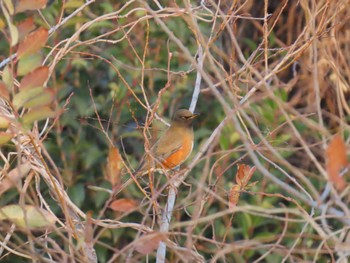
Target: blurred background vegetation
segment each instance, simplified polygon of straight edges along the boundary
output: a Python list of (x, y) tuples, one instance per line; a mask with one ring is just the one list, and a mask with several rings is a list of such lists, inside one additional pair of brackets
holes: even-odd
[[(48, 41), (39, 51), (43, 59), (38, 62), (50, 69), (47, 85), (55, 91), (55, 98), (50, 107), (58, 113), (48, 123), (41, 121), (25, 131), (34, 136), (43, 153), (42, 159), (74, 204), (97, 221), (85, 225), (92, 233), (82, 232), (78, 239), (69, 229), (69, 213), (63, 209), (65, 201), (55, 199), (46, 180), (34, 180), (35, 172), (1, 195), (0, 207), (21, 202), (42, 207), (39, 191), (53, 212), (64, 224), (47, 231), (13, 229), (8, 221), (1, 221), (0, 240), (7, 244), (1, 248), (1, 262), (87, 262), (83, 243), (92, 245), (99, 262), (154, 262), (155, 250), (145, 253), (141, 248), (160, 240), (141, 241), (140, 237), (149, 232), (141, 227), (157, 230), (158, 210), (153, 201), (148, 201), (134, 183), (115, 197), (111, 194), (129, 175), (126, 168), (135, 169), (144, 152), (144, 143), (148, 133), (143, 131), (144, 123), (153, 124), (149, 131), (154, 140), (166, 127), (161, 120), (168, 122), (176, 109), (190, 106), (198, 69), (196, 65), (198, 45), (204, 48), (203, 80), (196, 111), (202, 115), (195, 121), (195, 144), (193, 154), (186, 167), (214, 133), (215, 137), (191, 170), (186, 182), (179, 189), (169, 237), (173, 244), (168, 250), (167, 262), (345, 262), (348, 257), (349, 223), (348, 188), (335, 188), (322, 199), (328, 181), (325, 150), (332, 135), (338, 133), (347, 138), (349, 113), (349, 1), (290, 1), (286, 0), (208, 1), (47, 1), (26, 1), (30, 3), (45, 2), (42, 7), (13, 13), (10, 18), (15, 28), (31, 17), (35, 26), (49, 30)], [(4, 80), (5, 64), (12, 65), (14, 80), (21, 81), (22, 77), (14, 71), (22, 60), (5, 63), (6, 59), (17, 52), (17, 45), (11, 47), (11, 34), (6, 16), (3, 11), (0, 15), (1, 42), (0, 51), (1, 74)], [(16, 136), (1, 146), (2, 179), (22, 161), (21, 143)], [(240, 191), (239, 202), (229, 209), (228, 195), (236, 182), (237, 164), (257, 166), (249, 185)], [(160, 208), (165, 206), (167, 177), (156, 174), (155, 188), (162, 191), (157, 200)], [(110, 208), (110, 202), (119, 199), (126, 208)], [(22, 1), (12, 1), (16, 10)], [(140, 182), (146, 188), (147, 178)], [(223, 120), (224, 128), (216, 129)], [(25, 113), (18, 110), (18, 119)], [(35, 68), (30, 60), (26, 66)], [(340, 154), (337, 147), (332, 154)], [(42, 130), (46, 136), (37, 136)], [(30, 260), (22, 255), (32, 255)]]

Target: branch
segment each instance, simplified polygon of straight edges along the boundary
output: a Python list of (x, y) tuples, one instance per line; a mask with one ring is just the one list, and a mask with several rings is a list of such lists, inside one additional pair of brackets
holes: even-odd
[[(177, 189), (182, 181), (182, 177), (179, 176), (174, 182), (169, 185), (169, 189), (167, 202), (161, 218), (160, 227), (160, 233), (166, 233), (168, 232), (173, 210), (176, 198)], [(192, 112), (194, 112), (198, 99), (200, 91), (200, 88), (202, 77), (201, 73), (203, 69), (203, 60), (204, 62), (202, 45), (198, 44), (198, 50), (197, 75), (193, 94), (189, 110)], [(156, 262), (161, 263), (165, 262), (166, 254), (166, 246), (165, 242), (161, 241), (158, 248), (157, 253)]]
[[(72, 13), (63, 19), (61, 22), (49, 29), (49, 35), (52, 35), (56, 30), (67, 22), (72, 18), (75, 16), (87, 6), (96, 1), (94, 0), (87, 0), (85, 4), (84, 4), (78, 8)], [(4, 67), (12, 61), (17, 57), (17, 53), (13, 54), (12, 55), (1, 62), (0, 63), (0, 69)]]

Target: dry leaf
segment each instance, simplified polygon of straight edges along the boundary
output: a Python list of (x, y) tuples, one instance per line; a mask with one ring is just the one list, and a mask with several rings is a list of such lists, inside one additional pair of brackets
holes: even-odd
[(348, 165), (348, 161), (346, 151), (346, 146), (343, 140), (339, 135), (335, 135), (329, 144), (326, 150), (326, 167), (330, 182), (332, 182), (339, 191), (341, 191), (345, 188), (346, 184), (344, 177), (340, 176), (341, 171)]
[(42, 87), (47, 80), (49, 75), (49, 68), (46, 66), (42, 66), (35, 69), (31, 72), (23, 77), (20, 83), (20, 89), (27, 89), (37, 87)]
[(137, 251), (142, 254), (148, 254), (152, 252), (156, 249), (158, 248), (160, 242), (165, 240), (166, 238), (165, 234), (157, 233), (155, 234), (147, 234), (143, 236), (137, 240), (135, 245), (134, 246), (136, 251)]
[(120, 176), (121, 170), (123, 166), (122, 160), (118, 149), (115, 147), (113, 147), (109, 149), (109, 151), (106, 168), (105, 179), (110, 182), (113, 186), (117, 185), (120, 181)]
[(123, 198), (114, 201), (110, 204), (110, 208), (115, 211), (122, 212), (128, 212), (134, 210), (138, 205), (136, 201), (132, 199), (129, 199)]
[(47, 0), (19, 0), (17, 4), (16, 5), (16, 13), (22, 12), (28, 10), (32, 10), (41, 9), (45, 7), (47, 2)]
[(86, 214), (86, 220), (84, 232), (85, 232), (84, 238), (86, 243), (91, 244), (92, 246), (93, 240), (93, 228), (92, 215), (92, 211), (88, 211)]
[(240, 194), (240, 192), (239, 192), (241, 189), (239, 185), (235, 184), (235, 186), (234, 184), (230, 190), (228, 198), (229, 200), (229, 208), (232, 208), (236, 206), (239, 200)]
[(0, 97), (5, 98), (3, 99), (9, 100), (10, 96), (9, 98), (9, 92), (7, 88), (5, 83), (1, 81), (0, 82)]
[(248, 165), (242, 164), (238, 164), (238, 169), (236, 175), (236, 181), (237, 183), (242, 189), (246, 187), (256, 169), (256, 167), (255, 166), (251, 167)]
[(19, 36), (19, 40), (21, 41), (31, 32), (35, 29), (34, 21), (33, 17), (28, 17), (28, 18), (24, 20), (19, 23), (18, 23), (17, 27)]
[(18, 166), (18, 167), (13, 169), (4, 177), (0, 183), (0, 196), (5, 192), (16, 185), (19, 180), (25, 176), (26, 176), (29, 171), (31, 167), (30, 163), (29, 162), (24, 164)]
[(39, 29), (29, 34), (19, 45), (17, 52), (18, 60), (22, 57), (36, 53), (41, 48), (46, 44), (48, 37), (48, 30), (44, 28), (39, 28)]

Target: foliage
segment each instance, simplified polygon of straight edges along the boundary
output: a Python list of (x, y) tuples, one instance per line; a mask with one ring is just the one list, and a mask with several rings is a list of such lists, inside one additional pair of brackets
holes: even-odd
[[(349, 199), (347, 145), (348, 140), (349, 60), (349, 1), (255, 1), (92, 1), (2, 0), (0, 17), (0, 142), (1, 146), (0, 203), (0, 258), (2, 262), (50, 261), (65, 262), (123, 262), (130, 258), (134, 262), (154, 261), (159, 243), (166, 243), (168, 262), (254, 262), (345, 261), (348, 257)], [(142, 157), (144, 152), (160, 135), (176, 109), (190, 107), (198, 71), (203, 76), (196, 111), (202, 114), (195, 123), (195, 141), (193, 154), (179, 172), (150, 173), (124, 189), (119, 189)], [(178, 189), (176, 202), (168, 233), (158, 230), (173, 179), (183, 175), (187, 180)], [(197, 63), (200, 45), (204, 51), (203, 71)]]

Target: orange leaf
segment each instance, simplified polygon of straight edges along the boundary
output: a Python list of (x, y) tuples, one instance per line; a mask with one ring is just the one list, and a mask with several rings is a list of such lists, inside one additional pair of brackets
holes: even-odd
[(242, 188), (245, 188), (250, 180), (256, 168), (255, 166), (251, 167), (248, 165), (242, 164), (238, 164), (238, 169), (236, 175), (236, 181), (238, 185)]
[(32, 10), (41, 9), (45, 7), (47, 2), (47, 0), (19, 0), (15, 8), (17, 13), (22, 12), (28, 10)]
[(24, 39), (29, 33), (35, 29), (35, 27), (33, 17), (28, 17), (28, 18), (20, 22), (17, 26), (18, 31), (19, 35), (19, 39), (20, 41)]
[(110, 208), (115, 211), (122, 212), (128, 212), (134, 210), (137, 206), (137, 202), (132, 199), (127, 199), (123, 198), (114, 201), (110, 204)]
[(42, 66), (35, 69), (31, 72), (22, 78), (20, 85), (20, 89), (26, 89), (30, 88), (39, 87), (43, 86), (47, 79), (49, 75), (49, 68), (46, 66)]
[(118, 149), (114, 147), (111, 147), (109, 151), (107, 162), (107, 167), (105, 175), (105, 179), (111, 183), (114, 186), (118, 184), (120, 180), (120, 173), (123, 166), (123, 165), (120, 154)]
[(236, 206), (239, 200), (240, 194), (239, 190), (240, 191), (241, 190), (239, 185), (235, 184), (236, 185), (233, 185), (229, 193), (228, 199), (229, 201), (229, 208), (232, 208)]
[(346, 183), (343, 176), (341, 178), (340, 173), (348, 164), (347, 156), (346, 151), (346, 146), (343, 140), (339, 135), (335, 135), (331, 141), (330, 142), (326, 150), (326, 158), (327, 162), (326, 167), (330, 182), (334, 183), (335, 187), (340, 191), (342, 191), (345, 187)]
[(22, 58), (21, 57), (33, 54), (46, 44), (48, 37), (48, 30), (44, 28), (39, 28), (39, 29), (29, 34), (19, 45), (17, 52), (18, 59)]
[(158, 248), (160, 242), (165, 240), (166, 238), (165, 234), (157, 233), (155, 234), (147, 234), (143, 236), (137, 240), (135, 246), (135, 250), (142, 254), (148, 254)]

